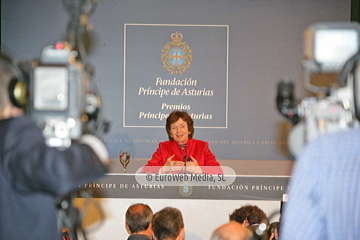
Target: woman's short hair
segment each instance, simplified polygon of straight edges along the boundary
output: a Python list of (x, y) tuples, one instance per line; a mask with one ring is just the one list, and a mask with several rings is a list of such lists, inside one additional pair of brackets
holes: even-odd
[(191, 117), (186, 111), (174, 111), (170, 113), (171, 114), (167, 117), (166, 124), (166, 130), (170, 141), (171, 140), (172, 140), (170, 132), (171, 123), (172, 124), (178, 121), (180, 118), (188, 124), (189, 136), (189, 138), (192, 138), (194, 133), (193, 119)]

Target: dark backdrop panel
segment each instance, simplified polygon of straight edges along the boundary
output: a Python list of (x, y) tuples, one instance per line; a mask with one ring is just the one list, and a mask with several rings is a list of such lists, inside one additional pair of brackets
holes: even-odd
[[(90, 60), (95, 65), (97, 82), (102, 92), (106, 116), (112, 123), (111, 132), (105, 137), (105, 141), (110, 150), (111, 157), (117, 157), (120, 148), (129, 148), (135, 158), (149, 158), (156, 148), (159, 142), (167, 139), (165, 130), (161, 127), (127, 127), (127, 125), (144, 125), (137, 115), (142, 109), (170, 113), (159, 106), (163, 102), (155, 97), (149, 99), (135, 94), (140, 86), (154, 87), (155, 78), (160, 77), (166, 79), (172, 77), (197, 79), (200, 87), (218, 91), (221, 96), (192, 98), (167, 98), (165, 103), (192, 105), (200, 113), (213, 114), (215, 121), (195, 120), (195, 138), (209, 141), (210, 147), (219, 159), (287, 159), (286, 150), (286, 136), (288, 125), (275, 109), (276, 84), (279, 79), (285, 76), (293, 78), (296, 83), (296, 91), (298, 98), (303, 97), (305, 93), (302, 89), (301, 79), (302, 35), (304, 29), (312, 23), (322, 21), (348, 21), (350, 17), (350, 0), (246, 0), (242, 1), (220, 0), (108, 0), (100, 2), (89, 20), (94, 26), (90, 51)], [(40, 1), (2, 0), (1, 22), (2, 26), (2, 48), (11, 53), (18, 61), (38, 57), (42, 49), (56, 41), (64, 39), (68, 17), (59, 0)], [(212, 38), (208, 28), (195, 28), (181, 27), (185, 41), (193, 51), (193, 57), (190, 68), (182, 74), (171, 74), (163, 67), (160, 56), (161, 49), (171, 40), (168, 35), (177, 30), (170, 25), (196, 25), (227, 26), (229, 31), (215, 30)], [(130, 45), (125, 46), (124, 36), (125, 26), (133, 27)], [(124, 90), (128, 93), (129, 101), (124, 104)], [(165, 26), (139, 27), (146, 24), (161, 25)], [(165, 123), (164, 119), (155, 124), (162, 127)], [(124, 110), (131, 110), (128, 116), (124, 116)], [(124, 120), (131, 121), (135, 124), (125, 124)], [(144, 48), (144, 55), (138, 52)]]

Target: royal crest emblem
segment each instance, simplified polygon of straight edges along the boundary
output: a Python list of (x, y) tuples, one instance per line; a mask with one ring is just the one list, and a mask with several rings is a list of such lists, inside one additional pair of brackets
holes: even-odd
[(180, 74), (187, 70), (190, 66), (192, 59), (192, 51), (186, 42), (181, 42), (183, 35), (177, 32), (172, 34), (171, 35), (172, 42), (168, 42), (164, 47), (162, 50), (161, 55), (161, 60), (163, 64), (163, 67), (172, 74), (176, 73), (180, 73)]
[(179, 191), (181, 195), (187, 197), (191, 195), (193, 190), (193, 188), (191, 184), (187, 182), (183, 182), (179, 187)]

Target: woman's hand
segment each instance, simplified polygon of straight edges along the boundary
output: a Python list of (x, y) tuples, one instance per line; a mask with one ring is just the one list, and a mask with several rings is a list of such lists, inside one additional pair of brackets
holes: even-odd
[(164, 165), (164, 167), (170, 167), (171, 165), (171, 160), (174, 158), (175, 154), (173, 154), (173, 155), (169, 157)]
[(274, 232), (272, 232), (270, 238), (269, 236), (269, 240), (275, 240), (273, 239), (278, 240), (279, 239), (278, 230), (276, 227), (274, 230)]
[(173, 157), (174, 159), (175, 154), (174, 154), (168, 158), (166, 162), (160, 170), (159, 173), (164, 173), (174, 171), (179, 171), (183, 169), (183, 167), (184, 163), (181, 161), (172, 161)]

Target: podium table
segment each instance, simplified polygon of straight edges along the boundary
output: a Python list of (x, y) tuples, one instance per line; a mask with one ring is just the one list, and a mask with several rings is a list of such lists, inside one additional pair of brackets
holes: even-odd
[[(187, 192), (181, 186), (167, 186), (160, 184), (141, 184), (136, 181), (136, 170), (147, 163), (145, 159), (132, 159), (126, 174), (121, 173), (122, 167), (117, 159), (111, 159), (110, 173), (94, 183), (90, 183), (83, 187), (93, 190), (93, 198), (102, 208), (105, 214), (105, 218), (100, 228), (93, 232), (89, 232), (87, 237), (91, 240), (104, 239), (126, 239), (128, 235), (125, 229), (125, 213), (130, 204), (141, 203), (148, 204), (155, 213), (165, 207), (175, 207), (181, 211), (184, 219), (186, 240), (197, 240), (210, 239), (212, 231), (221, 225), (229, 221), (229, 216), (235, 209), (248, 204), (259, 206), (270, 218), (270, 222), (279, 221), (280, 202), (283, 194), (287, 192), (293, 162), (280, 160), (253, 160), (219, 161), (222, 166), (229, 166), (235, 170), (236, 174), (235, 182), (227, 186), (208, 185), (204, 186), (188, 186)], [(98, 223), (100, 218), (97, 211), (90, 207), (83, 224), (91, 228)], [(85, 199), (75, 199), (79, 202)]]
[(183, 186), (168, 186), (162, 183), (156, 184), (141, 184), (136, 181), (136, 174), (113, 174), (115, 173), (107, 175), (98, 181), (93, 183), (85, 184), (84, 187), (94, 190), (94, 197), (99, 198), (126, 198), (167, 199), (203, 199), (226, 200), (262, 200), (281, 201), (283, 195), (288, 189), (289, 176), (252, 176), (238, 175), (233, 183), (229, 185), (187, 186), (188, 190), (190, 187), (191, 192), (184, 192)]

